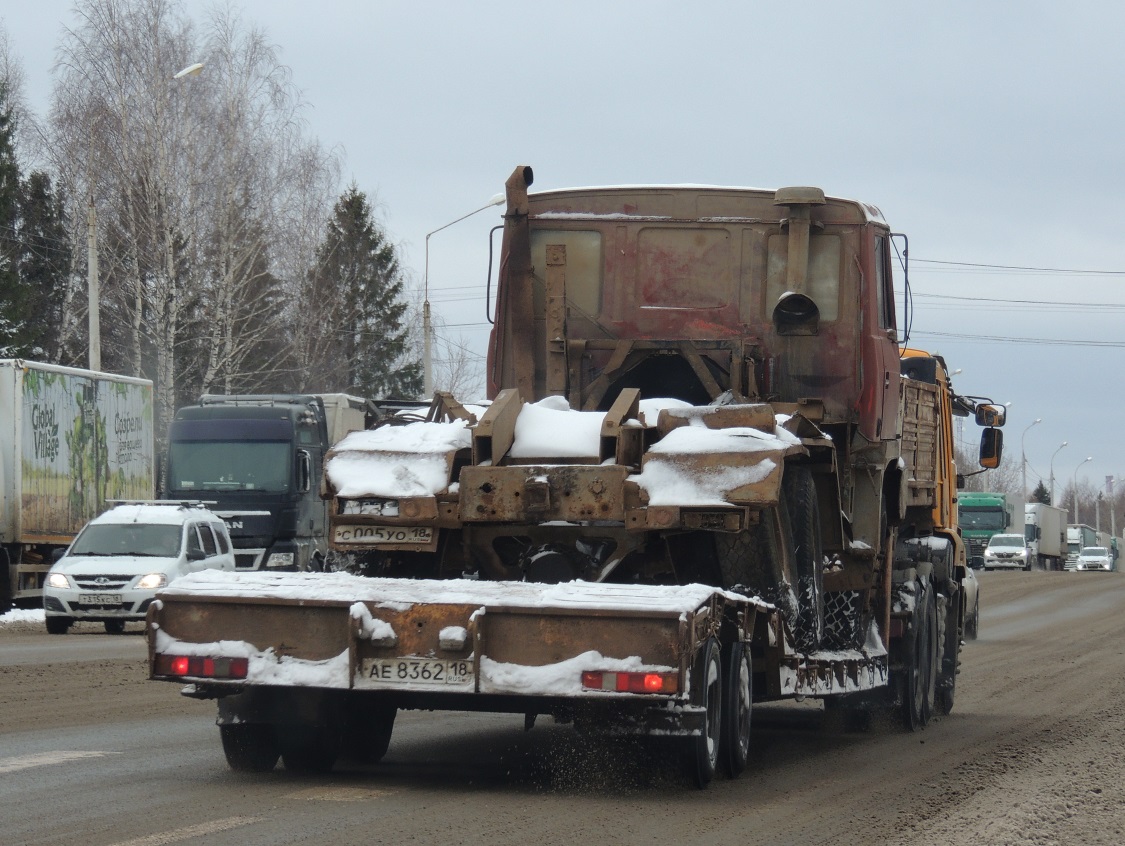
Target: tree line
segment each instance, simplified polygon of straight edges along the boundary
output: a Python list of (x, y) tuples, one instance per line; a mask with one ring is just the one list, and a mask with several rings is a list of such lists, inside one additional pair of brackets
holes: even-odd
[[(265, 32), (245, 24), (229, 6), (218, 8), (197, 24), (178, 0), (77, 0), (74, 23), (60, 39), (48, 114), (35, 116), (24, 101), (22, 70), (14, 48), (0, 29), (0, 355), (84, 367), (89, 359), (88, 247), (92, 236), (98, 266), (101, 370), (153, 379), (160, 423), (203, 393), (347, 392), (366, 397), (419, 397), (423, 372), (398, 251), (376, 220), (370, 198), (353, 183), (341, 190), (339, 158), (309, 134), (303, 116), (306, 105)], [(203, 58), (202, 72), (178, 74)]]

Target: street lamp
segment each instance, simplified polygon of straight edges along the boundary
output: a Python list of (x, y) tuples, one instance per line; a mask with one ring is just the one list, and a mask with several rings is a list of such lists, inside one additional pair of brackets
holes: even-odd
[(175, 74), (174, 73), (173, 79), (179, 79), (188, 76), (198, 76), (201, 72), (204, 66), (203, 62), (197, 62), (183, 68)]
[(1041, 418), (1036, 418), (1029, 426), (1024, 429), (1021, 438), (1021, 461), (1022, 483), (1022, 492), (1026, 503), (1027, 500), (1027, 490), (1026, 469), (1027, 465), (1024, 445), (1024, 441), (1027, 431), (1034, 426), (1042, 422)]
[(424, 397), (428, 399), (432, 398), (434, 390), (432, 360), (432, 332), (430, 303), (428, 293), (429, 242), (431, 236), (478, 213), (499, 205), (505, 202), (506, 196), (502, 193), (496, 195), (485, 205), (431, 231), (426, 234), (425, 241), (424, 301), (423, 305), (424, 379)]
[(1092, 461), (1092, 456), (1089, 456), (1079, 463), (1074, 472), (1073, 483), (1074, 513), (1074, 523), (1079, 524), (1078, 513), (1078, 502), (1077, 479), (1077, 475), (1078, 469), (1086, 463)]
[(1055, 493), (1055, 488), (1053, 466), (1053, 462), (1055, 457), (1061, 449), (1067, 446), (1068, 442), (1064, 441), (1056, 451), (1052, 455), (1050, 465), (1050, 489), (1051, 505), (1056, 506)]

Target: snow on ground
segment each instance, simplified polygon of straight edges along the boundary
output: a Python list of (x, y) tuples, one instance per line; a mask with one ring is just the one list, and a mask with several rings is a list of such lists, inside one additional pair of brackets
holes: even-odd
[(14, 609), (0, 616), (0, 626), (19, 623), (45, 623), (45, 613), (43, 609), (39, 608), (37, 609)]

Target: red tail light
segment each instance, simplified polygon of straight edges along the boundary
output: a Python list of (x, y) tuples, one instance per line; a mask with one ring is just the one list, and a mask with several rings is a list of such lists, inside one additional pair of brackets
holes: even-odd
[(621, 673), (594, 671), (582, 672), (582, 686), (588, 689), (621, 692), (672, 694), (678, 691), (678, 674), (670, 672), (625, 672)]
[(248, 658), (216, 658), (196, 656), (183, 656), (157, 655), (155, 659), (154, 674), (160, 676), (173, 676), (224, 679), (246, 679), (248, 672)]

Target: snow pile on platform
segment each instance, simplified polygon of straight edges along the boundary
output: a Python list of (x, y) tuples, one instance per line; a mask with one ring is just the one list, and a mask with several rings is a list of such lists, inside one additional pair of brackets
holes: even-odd
[[(692, 419), (689, 425), (675, 428), (652, 446), (646, 455), (642, 473), (629, 477), (647, 492), (650, 505), (710, 506), (726, 504), (729, 492), (764, 480), (777, 469), (780, 459), (791, 446), (800, 444), (800, 438), (781, 427), (787, 416), (777, 415), (773, 434), (750, 427), (711, 429), (699, 418)], [(694, 456), (714, 458), (721, 455), (736, 456), (740, 459), (723, 462), (693, 460)], [(748, 458), (757, 453), (769, 453), (756, 462)]]
[(399, 497), (433, 495), (447, 488), (451, 463), (450, 455), (459, 449), (471, 447), (471, 434), (464, 420), (450, 423), (419, 422), (400, 426), (387, 426), (372, 430), (351, 433), (336, 446), (326, 464), (326, 473), (329, 482), (339, 496), (350, 497), (366, 496)]

